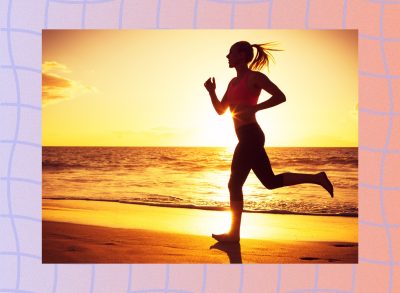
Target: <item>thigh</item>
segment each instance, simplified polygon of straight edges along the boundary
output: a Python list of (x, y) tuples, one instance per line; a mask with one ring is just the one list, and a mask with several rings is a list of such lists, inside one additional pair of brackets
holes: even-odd
[(260, 181), (264, 184), (265, 182), (269, 180), (275, 176), (268, 156), (263, 146), (258, 148), (254, 152), (254, 159), (252, 163), (252, 167), (251, 168)]
[(239, 142), (235, 149), (232, 161), (231, 168), (231, 181), (234, 181), (234, 183), (239, 185), (243, 185), (252, 167), (252, 163), (253, 159), (252, 157), (253, 153), (249, 145)]

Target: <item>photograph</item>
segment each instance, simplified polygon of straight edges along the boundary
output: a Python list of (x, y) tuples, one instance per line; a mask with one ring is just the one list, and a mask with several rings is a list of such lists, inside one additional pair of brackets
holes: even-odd
[(43, 29), (42, 37), (42, 263), (88, 263), (227, 264), (232, 263), (281, 264), (358, 263), (358, 30), (273, 30), (269, 29), (201, 30), (77, 30)]

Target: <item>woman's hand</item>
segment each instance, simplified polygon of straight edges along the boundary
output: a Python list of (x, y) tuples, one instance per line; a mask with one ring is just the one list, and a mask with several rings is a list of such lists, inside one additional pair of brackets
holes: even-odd
[(204, 85), (208, 92), (212, 92), (215, 91), (216, 87), (215, 78), (209, 78), (204, 84)]

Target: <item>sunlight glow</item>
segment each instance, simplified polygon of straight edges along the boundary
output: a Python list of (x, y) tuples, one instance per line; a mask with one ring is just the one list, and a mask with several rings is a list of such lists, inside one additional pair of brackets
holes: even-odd
[[(277, 42), (282, 51), (274, 52), (275, 63), (271, 64), (270, 70), (263, 71), (286, 95), (287, 101), (281, 105), (257, 113), (257, 119), (263, 130), (269, 134), (268, 146), (358, 146), (357, 106), (358, 93), (357, 30), (186, 30), (43, 30), (43, 59), (44, 77), (43, 120), (43, 145), (86, 146), (228, 146), (237, 143), (232, 121), (233, 113), (220, 116), (215, 113), (203, 84), (209, 77), (215, 77), (217, 95), (220, 100), (226, 91), (228, 83), (236, 74), (235, 70), (229, 67), (226, 57), (231, 45), (238, 40), (247, 40), (251, 43)], [(266, 101), (271, 95), (263, 91), (258, 102)], [(55, 71), (52, 76), (48, 75), (49, 66)]]
[(216, 234), (220, 234), (225, 233), (229, 231), (232, 217), (232, 215), (230, 211), (224, 211), (226, 212), (221, 212), (219, 218), (218, 216), (218, 221), (212, 221), (214, 222), (208, 224), (212, 225), (212, 233)]

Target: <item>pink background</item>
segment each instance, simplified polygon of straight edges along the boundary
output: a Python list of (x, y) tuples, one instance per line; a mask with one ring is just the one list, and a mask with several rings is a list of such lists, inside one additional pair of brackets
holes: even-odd
[[(400, 292), (400, 171), (400, 1), (356, 0), (185, 0), (31, 0), (0, 0), (0, 83), (1, 87), (0, 164), (0, 292), (391, 292)], [(96, 28), (119, 29), (158, 28), (187, 29), (246, 28), (269, 29), (359, 29), (359, 265), (41, 265), (41, 32), (42, 28), (90, 29)]]

